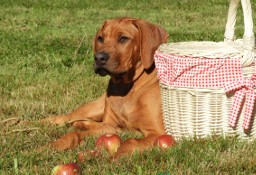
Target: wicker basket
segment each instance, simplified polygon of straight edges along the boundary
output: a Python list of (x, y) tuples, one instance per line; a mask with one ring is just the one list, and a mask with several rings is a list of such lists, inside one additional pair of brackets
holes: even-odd
[(255, 104), (255, 88), (256, 84), (255, 65), (255, 40), (253, 32), (253, 26), (250, 0), (242, 0), (245, 30), (243, 39), (238, 40), (234, 40), (234, 32), (237, 8), (240, 2), (239, 0), (231, 0), (230, 2), (224, 42), (212, 42), (208, 41), (198, 42), (191, 42), (169, 43), (161, 45), (155, 53), (155, 61), (161, 88), (162, 106), (165, 128), (168, 134), (171, 134), (178, 140), (185, 137), (207, 137), (212, 135), (237, 136), (241, 138), (252, 139), (256, 137)]

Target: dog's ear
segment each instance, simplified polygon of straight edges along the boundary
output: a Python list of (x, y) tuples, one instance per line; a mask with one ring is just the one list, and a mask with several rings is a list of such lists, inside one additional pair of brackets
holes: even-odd
[(134, 20), (133, 23), (139, 30), (140, 50), (140, 52), (142, 63), (145, 69), (149, 69), (153, 63), (153, 59), (154, 53), (160, 44), (161, 44), (167, 41), (168, 37), (168, 33), (161, 27), (157, 25), (152, 24), (146, 21), (141, 19), (136, 19), (138, 20)]

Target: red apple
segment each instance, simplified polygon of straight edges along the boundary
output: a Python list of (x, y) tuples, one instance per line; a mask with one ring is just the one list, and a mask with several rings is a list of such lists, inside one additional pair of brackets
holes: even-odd
[(52, 169), (52, 174), (50, 175), (81, 175), (81, 169), (79, 165), (75, 163), (69, 163), (67, 164), (59, 165), (55, 166), (53, 170)]
[(112, 155), (116, 152), (119, 147), (121, 143), (121, 140), (119, 136), (115, 134), (106, 134), (101, 136), (97, 139), (97, 140), (95, 144), (98, 149), (104, 148)]
[(165, 149), (170, 147), (175, 144), (176, 144), (176, 142), (172, 136), (168, 135), (162, 135), (160, 136), (155, 140), (154, 144), (155, 146), (159, 146), (161, 148)]
[(83, 152), (79, 152), (78, 155), (77, 159), (78, 157), (78, 162), (83, 162), (84, 160), (88, 160), (94, 157), (100, 156), (99, 155), (99, 151), (95, 150), (87, 150)]

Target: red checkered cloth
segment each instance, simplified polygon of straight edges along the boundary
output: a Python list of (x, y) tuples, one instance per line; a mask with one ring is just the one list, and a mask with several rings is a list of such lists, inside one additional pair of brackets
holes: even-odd
[(246, 97), (245, 106), (245, 114), (243, 124), (243, 129), (249, 129), (252, 117), (256, 96), (254, 89), (256, 85), (256, 75), (251, 77), (250, 79), (243, 77), (241, 68), (242, 66), (240, 60), (236, 58), (216, 58), (218, 59), (210, 58), (194, 58), (186, 56), (182, 56), (173, 54), (169, 54), (158, 51), (156, 51), (154, 57), (156, 66), (158, 73), (158, 77), (161, 83), (173, 87), (200, 88), (224, 88), (226, 93), (235, 92), (234, 101), (231, 107), (229, 119), (229, 122), (232, 127), (235, 127), (239, 116), (239, 112), (242, 107), (244, 98)]
[(245, 110), (245, 114), (243, 124), (243, 128), (245, 129), (249, 129), (251, 122), (251, 118), (252, 118), (255, 101), (256, 94), (255, 93), (254, 88), (256, 84), (256, 75), (253, 75), (250, 80), (245, 78), (245, 79), (241, 81), (235, 81), (231, 83), (224, 87), (226, 93), (236, 91), (234, 98), (234, 102), (232, 104), (230, 113), (229, 122), (232, 127), (235, 127), (238, 119), (239, 113), (243, 104), (244, 98), (246, 107)]

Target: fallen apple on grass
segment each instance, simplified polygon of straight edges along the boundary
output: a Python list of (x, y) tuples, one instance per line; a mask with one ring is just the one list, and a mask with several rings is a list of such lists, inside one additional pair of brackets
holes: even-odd
[(60, 165), (55, 166), (53, 170), (52, 171), (51, 175), (81, 175), (81, 171), (82, 173), (80, 166), (78, 164), (74, 163), (70, 163), (66, 164)]
[(160, 136), (155, 140), (154, 145), (164, 149), (166, 149), (174, 145), (175, 143), (176, 145), (176, 142), (174, 138), (172, 136), (168, 135), (162, 135)]
[(100, 149), (105, 148), (109, 153), (110, 154), (112, 155), (117, 152), (118, 149), (121, 143), (122, 142), (120, 137), (118, 135), (114, 134), (103, 134), (105, 135), (101, 135), (96, 141), (95, 145), (97, 149)]

